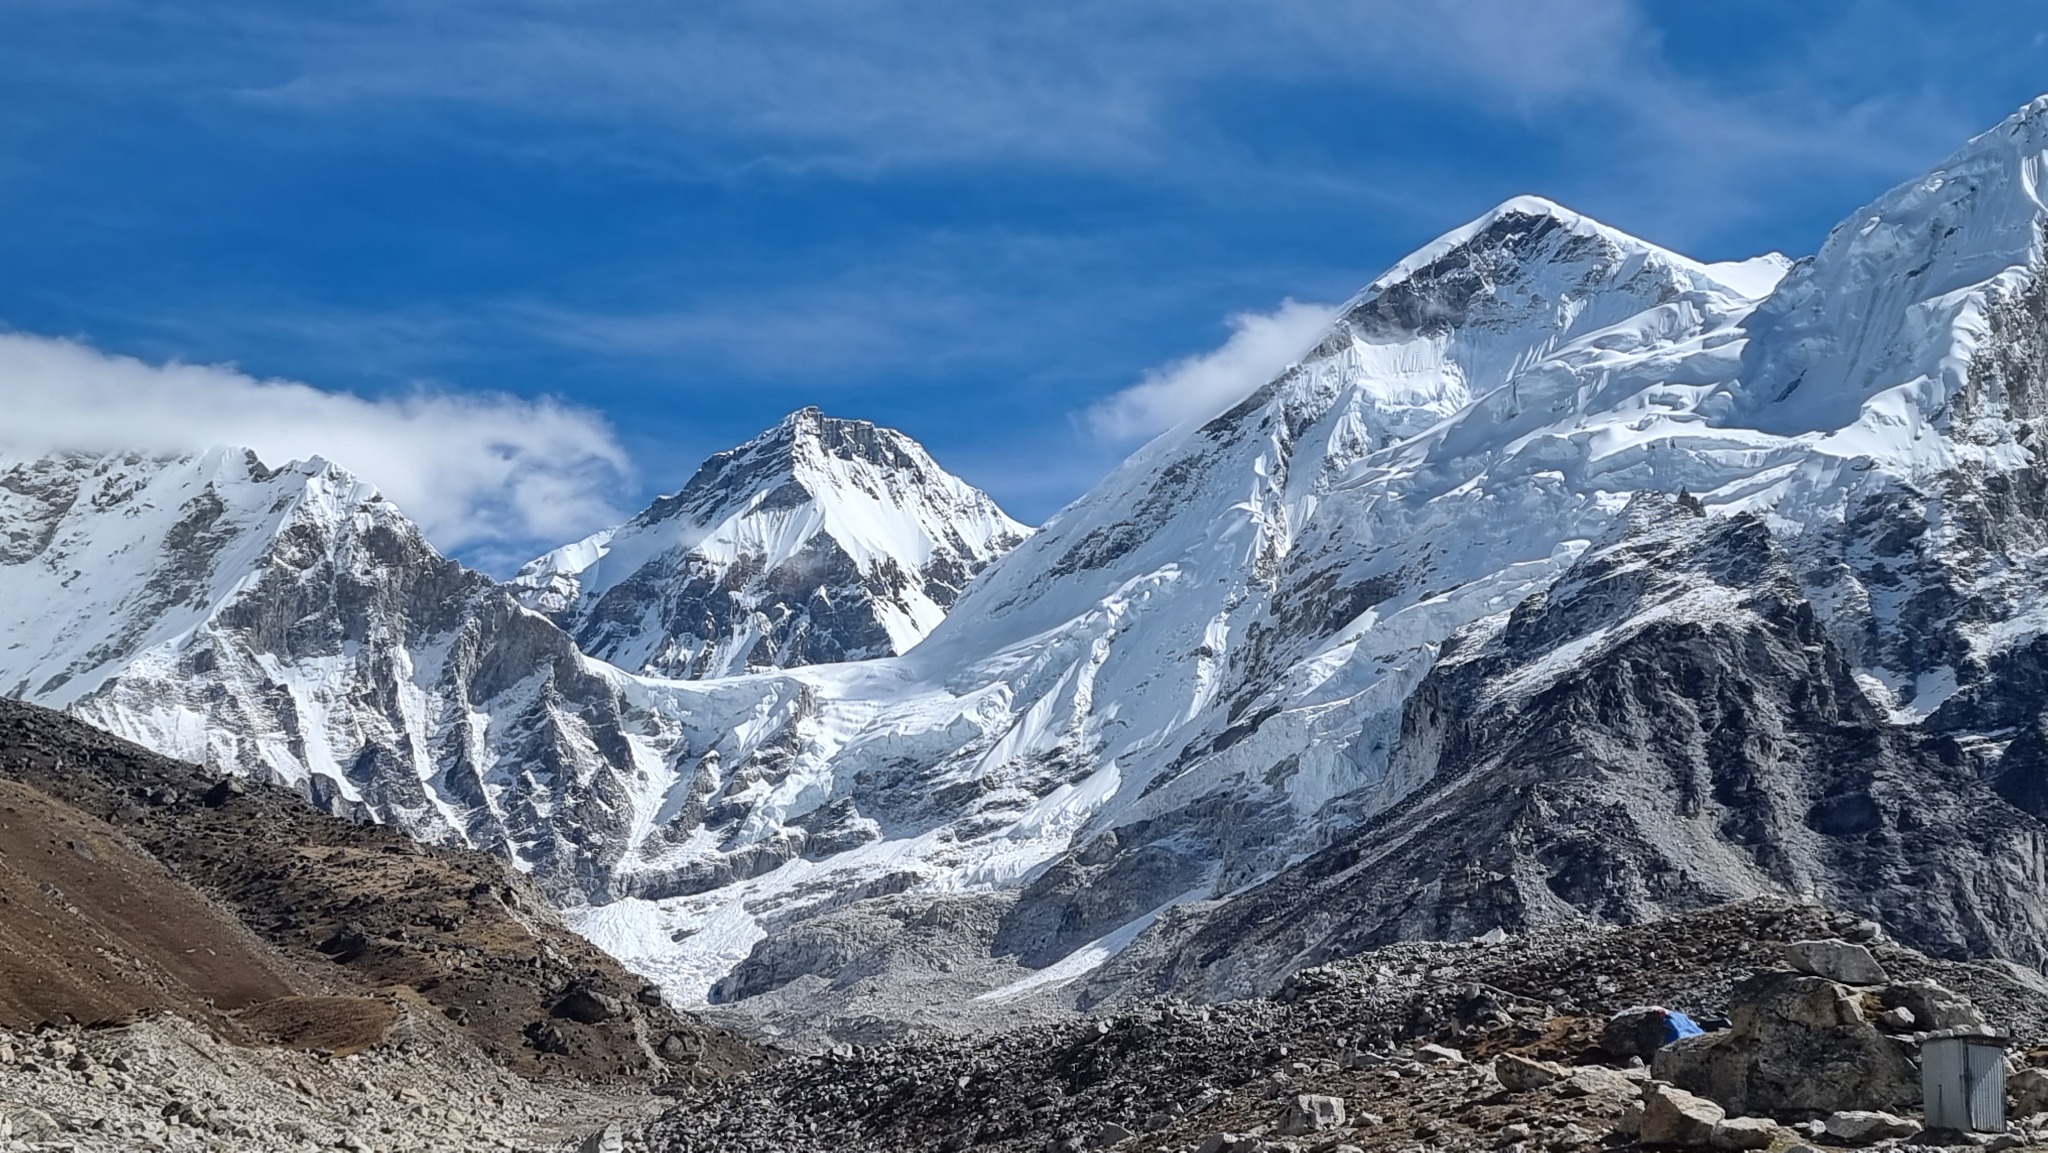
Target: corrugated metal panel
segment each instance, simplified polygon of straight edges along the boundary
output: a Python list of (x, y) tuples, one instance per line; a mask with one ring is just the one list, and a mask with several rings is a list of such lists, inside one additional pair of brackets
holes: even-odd
[(1924, 1109), (1927, 1127), (1966, 1131), (1997, 1132), (2004, 1131), (2005, 1057), (2003, 1046), (1980, 1037), (1950, 1037), (1929, 1039), (1922, 1047)]

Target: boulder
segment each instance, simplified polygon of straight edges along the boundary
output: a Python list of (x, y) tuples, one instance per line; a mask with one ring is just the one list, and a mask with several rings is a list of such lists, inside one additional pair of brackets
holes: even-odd
[(1112, 1122), (1101, 1126), (1089, 1140), (1089, 1147), (1096, 1149), (1109, 1149), (1136, 1136), (1134, 1132), (1122, 1125)]
[(1897, 1116), (1887, 1112), (1870, 1110), (1842, 1110), (1831, 1113), (1824, 1121), (1825, 1133), (1836, 1141), (1854, 1145), (1871, 1144), (1882, 1140), (1911, 1137), (1920, 1132), (1922, 1127), (1918, 1122)]
[(369, 948), (370, 940), (365, 929), (360, 924), (351, 923), (341, 926), (316, 946), (318, 951), (341, 963), (349, 963), (360, 957)]
[(1739, 982), (1731, 992), (1731, 1027), (1725, 1032), (1681, 1040), (1655, 1053), (1653, 1075), (1694, 1093), (1705, 1095), (1738, 1114), (1771, 1115), (1786, 1113), (1915, 1108), (1920, 1100), (1920, 1079), (1905, 1047), (1864, 1018), (1855, 993), (1839, 984), (1816, 976), (1772, 971)]
[(2008, 1076), (2006, 1086), (2015, 1116), (2028, 1117), (2048, 1111), (2048, 1071), (2036, 1068), (2026, 1068)]
[(1494, 1076), (1504, 1088), (1516, 1092), (1525, 1092), (1552, 1084), (1565, 1078), (1567, 1074), (1563, 1068), (1551, 1063), (1534, 1060), (1511, 1053), (1503, 1053), (1495, 1058), (1493, 1065)]
[(1725, 1119), (1714, 1127), (1709, 1142), (1713, 1148), (1727, 1150), (1768, 1149), (1784, 1131), (1771, 1119), (1754, 1117), (1735, 1117)]
[(1567, 1078), (1568, 1095), (1620, 1097), (1632, 1099), (1640, 1094), (1642, 1081), (1647, 1075), (1637, 1070), (1633, 1076), (1629, 1073), (1599, 1066), (1583, 1066), (1572, 1069)]
[(1414, 1055), (1416, 1060), (1432, 1064), (1463, 1064), (1466, 1060), (1461, 1051), (1450, 1047), (1434, 1044), (1425, 1044), (1416, 1048)]
[(1889, 976), (1864, 945), (1836, 938), (1793, 942), (1781, 948), (1787, 961), (1800, 972), (1848, 985), (1868, 986), (1883, 985), (1889, 982)]
[(1198, 1147), (1198, 1153), (1254, 1153), (1262, 1143), (1258, 1137), (1231, 1133), (1218, 1133), (1210, 1136)]
[(626, 1012), (623, 1002), (584, 983), (578, 982), (572, 984), (550, 1008), (550, 1015), (586, 1024), (599, 1024), (621, 1016)]
[(1968, 998), (1931, 981), (1925, 979), (1891, 984), (1881, 991), (1880, 1000), (1888, 1010), (1903, 1009), (1911, 1014), (1913, 1027), (1921, 1031), (1934, 1032), (1965, 1028), (1979, 1028), (1985, 1025), (1985, 1019)]
[(1652, 1082), (1645, 1086), (1642, 1097), (1643, 1111), (1636, 1135), (1642, 1143), (1690, 1146), (1706, 1146), (1710, 1143), (1717, 1126), (1724, 1122), (1725, 1110), (1715, 1102), (1662, 1082)]
[(1339, 1097), (1311, 1094), (1303, 1094), (1295, 1097), (1281, 1118), (1278, 1132), (1284, 1136), (1304, 1136), (1344, 1125), (1346, 1120), (1345, 1102)]
[(571, 1052), (567, 1037), (559, 1027), (544, 1021), (535, 1021), (530, 1023), (522, 1030), (522, 1034), (528, 1045), (540, 1052), (561, 1055), (565, 1055)]

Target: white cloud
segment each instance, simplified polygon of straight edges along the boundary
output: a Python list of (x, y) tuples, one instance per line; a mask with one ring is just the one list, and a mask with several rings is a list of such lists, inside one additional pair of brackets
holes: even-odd
[(1227, 319), (1232, 335), (1218, 348), (1147, 371), (1140, 382), (1089, 408), (1088, 421), (1099, 434), (1124, 441), (1147, 437), (1192, 420), (1206, 419), (1220, 413), (1272, 379), (1307, 352), (1336, 319), (1339, 306), (1286, 300), (1270, 313), (1240, 312)]
[(317, 455), (348, 468), (390, 496), (442, 548), (511, 559), (517, 547), (557, 543), (619, 519), (609, 497), (619, 489), (629, 469), (628, 457), (600, 416), (546, 400), (534, 401), (503, 395), (420, 392), (376, 400), (283, 380), (257, 380), (230, 367), (147, 363), (66, 340), (0, 332), (0, 400), (7, 408), (0, 430), (0, 450), (37, 455), (53, 451), (199, 451), (219, 443), (249, 447), (272, 466)]

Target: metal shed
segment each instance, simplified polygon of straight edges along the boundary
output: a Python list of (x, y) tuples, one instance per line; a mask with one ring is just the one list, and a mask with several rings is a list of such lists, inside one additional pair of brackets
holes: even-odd
[(1929, 1037), (1923, 1042), (1921, 1053), (1925, 1124), (1930, 1129), (2002, 1133), (2005, 1129), (2005, 1087), (2007, 1038), (1982, 1032), (1957, 1030)]

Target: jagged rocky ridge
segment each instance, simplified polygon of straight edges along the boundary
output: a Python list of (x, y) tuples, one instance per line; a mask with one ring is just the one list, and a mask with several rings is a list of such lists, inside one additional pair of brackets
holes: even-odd
[(658, 749), (660, 725), (630, 721), (637, 685), (622, 673), (584, 657), (557, 627), (520, 607), (504, 589), (438, 554), (395, 507), (345, 471), (319, 460), (271, 469), (245, 451), (220, 449), (195, 458), (62, 455), (0, 471), (10, 536), (0, 581), (5, 590), (6, 679), (15, 695), (57, 707), (170, 756), (293, 785), (330, 812), (398, 824), (420, 837), (492, 849), (534, 868), (558, 898), (601, 880), (614, 842), (631, 818), (632, 731)]
[[(261, 768), (420, 831), (498, 847), (535, 868), (591, 936), (685, 997), (711, 996), (796, 1028), (876, 1029), (933, 1005), (954, 1025), (1013, 1006), (1176, 989), (1218, 996), (1271, 988), (1293, 967), (1398, 936), (1471, 933), (1579, 918), (1628, 919), (1763, 892), (1811, 894), (1873, 916), (1936, 953), (2048, 954), (2038, 900), (2048, 748), (2041, 445), (2048, 323), (2041, 236), (2048, 102), (2039, 102), (1841, 224), (1810, 260), (1703, 266), (1538, 199), (1515, 200), (1424, 248), (1367, 287), (1302, 362), (1216, 419), (1164, 435), (978, 577), (926, 639), (899, 656), (692, 682), (639, 678), (585, 655), (556, 625), (430, 551), (393, 511), (318, 464), (275, 473), (229, 455), (198, 462), (48, 461), (6, 474), (13, 603), (67, 606), (6, 658), (13, 690), (222, 768)], [(722, 628), (681, 632), (660, 581), (587, 619), (582, 580), (524, 582), (527, 596), (631, 662), (758, 650)], [(603, 638), (637, 613), (651, 648)], [(144, 489), (163, 522), (119, 512)]]
[(974, 574), (1029, 534), (982, 493), (940, 469), (920, 445), (899, 432), (805, 408), (756, 440), (709, 459), (679, 492), (662, 498), (631, 521), (533, 561), (512, 581), (522, 601), (563, 625), (589, 655), (649, 676), (689, 679), (894, 655), (913, 647), (937, 624)]

